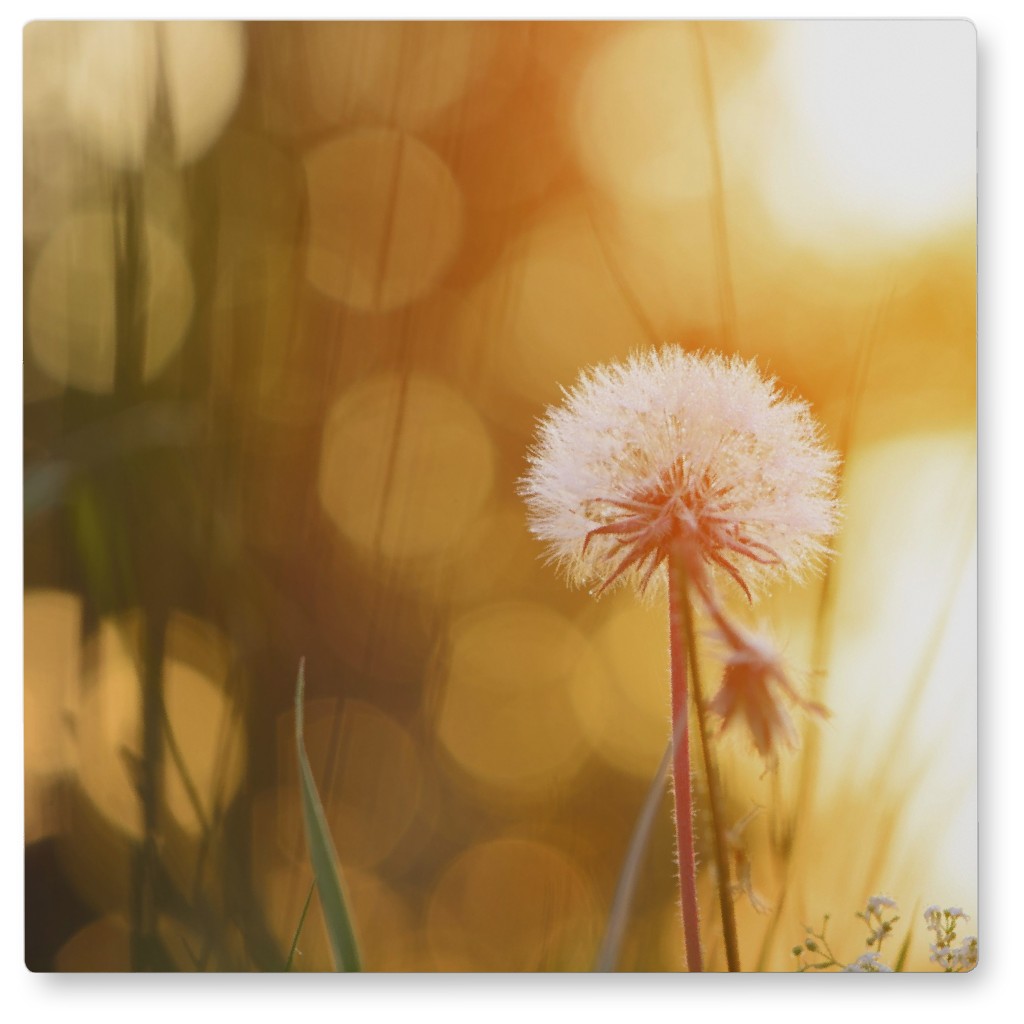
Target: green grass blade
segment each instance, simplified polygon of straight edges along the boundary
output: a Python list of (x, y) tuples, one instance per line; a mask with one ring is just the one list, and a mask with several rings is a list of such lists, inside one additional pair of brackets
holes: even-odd
[(309, 888), (297, 926), (293, 936), (287, 960), (284, 968), (285, 972), (290, 972), (292, 968), (300, 937), (311, 902), (316, 883), (315, 878)]
[(318, 793), (304, 744), (304, 658), (299, 665), (295, 702), (296, 724), (296, 741), (306, 838), (334, 963), (335, 970), (348, 972), (361, 970), (358, 948), (348, 910), (338, 866), (338, 860)]
[(900, 948), (894, 967), (894, 972), (900, 973), (904, 971), (914, 929), (912, 925), (908, 930), (907, 934)]

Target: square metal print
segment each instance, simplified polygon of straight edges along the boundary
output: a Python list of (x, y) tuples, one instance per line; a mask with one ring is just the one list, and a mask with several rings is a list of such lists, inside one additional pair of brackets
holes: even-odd
[(976, 36), (966, 20), (694, 22), (33, 22), (24, 29), (24, 455), (25, 961), (33, 972), (969, 972), (978, 963), (976, 644)]

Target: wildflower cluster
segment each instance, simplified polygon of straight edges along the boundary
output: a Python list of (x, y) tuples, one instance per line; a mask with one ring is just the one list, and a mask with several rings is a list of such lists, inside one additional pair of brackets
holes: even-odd
[(887, 911), (899, 911), (896, 902), (888, 896), (879, 894), (869, 897), (864, 910), (858, 912), (854, 915), (865, 922), (869, 931), (866, 941), (867, 947), (875, 947), (851, 962), (845, 963), (833, 953), (825, 936), (829, 915), (825, 915), (821, 929), (817, 932), (805, 925), (808, 937), (802, 945), (795, 946), (792, 951), (794, 956), (801, 957), (807, 952), (817, 958), (808, 962), (801, 959), (798, 968), (800, 972), (838, 968), (844, 973), (893, 973), (893, 969), (881, 959), (881, 948), (884, 941), (891, 933), (894, 925), (899, 919), (898, 912), (888, 916)]
[(801, 973), (811, 970), (826, 970), (841, 965), (830, 946), (826, 934), (830, 915), (825, 913), (820, 931), (815, 931), (809, 926), (804, 926), (807, 936), (803, 943), (793, 947), (792, 953), (795, 957), (802, 958), (806, 952), (817, 959), (807, 962), (800, 960), (797, 969)]
[[(893, 973), (901, 970), (909, 942), (904, 942), (894, 969), (881, 959), (881, 946), (899, 920), (898, 909), (896, 902), (886, 895), (875, 895), (868, 899), (865, 909), (854, 915), (865, 922), (869, 930), (866, 943), (872, 949), (847, 964), (833, 953), (825, 934), (829, 916), (825, 915), (821, 929), (817, 932), (805, 925), (807, 936), (803, 944), (793, 947), (792, 954), (799, 958), (798, 971), (839, 969), (844, 973)], [(978, 939), (972, 935), (956, 946), (958, 922), (969, 920), (960, 908), (954, 907), (942, 910), (937, 906), (931, 906), (924, 913), (925, 922), (935, 939), (931, 946), (931, 961), (947, 972), (967, 972), (977, 965), (978, 957)], [(808, 960), (802, 959), (809, 953), (816, 959)]]
[(669, 346), (584, 372), (561, 406), (548, 410), (529, 455), (530, 469), (519, 486), (527, 502), (532, 531), (548, 545), (549, 555), (570, 580), (599, 594), (630, 580), (641, 594), (664, 588), (670, 557), (680, 564), (691, 589), (716, 626), (725, 665), (721, 691), (710, 704), (726, 727), (743, 720), (759, 753), (771, 761), (782, 744), (793, 745), (796, 735), (786, 704), (820, 715), (825, 710), (800, 699), (771, 640), (740, 627), (725, 612), (720, 588), (734, 585), (751, 601), (772, 579), (798, 579), (821, 563), (837, 523), (837, 455), (823, 444), (821, 430), (806, 403), (787, 396), (750, 361), (713, 354), (695, 354)]
[(830, 915), (825, 915), (819, 932), (806, 925), (807, 937), (802, 945), (795, 946), (792, 951), (794, 956), (803, 957), (806, 952), (816, 958), (809, 961), (801, 960), (797, 971), (839, 969), (844, 973), (893, 973), (893, 969), (881, 959), (881, 945), (889, 935), (895, 922), (899, 920), (898, 915), (887, 916), (885, 911), (898, 909), (894, 900), (884, 895), (875, 895), (868, 899), (865, 909), (854, 915), (866, 923), (870, 932), (865, 943), (873, 949), (849, 963), (844, 963), (832, 950), (825, 935)]
[(875, 895), (868, 899), (866, 909), (857, 913), (856, 916), (864, 921), (870, 930), (866, 942), (867, 947), (876, 946), (876, 952), (880, 952), (883, 941), (891, 932), (894, 924), (900, 919), (898, 913), (889, 918), (885, 917), (885, 910), (898, 910), (896, 902), (890, 897), (883, 895)]
[(893, 973), (893, 969), (879, 959), (881, 953), (874, 951), (861, 955), (856, 961), (843, 967), (842, 973)]
[(978, 963), (978, 939), (974, 936), (969, 936), (956, 946), (958, 922), (970, 920), (960, 907), (952, 907), (942, 910), (936, 905), (928, 907), (924, 914), (927, 927), (933, 934), (935, 941), (930, 945), (931, 953), (930, 960), (947, 973), (971, 971)]

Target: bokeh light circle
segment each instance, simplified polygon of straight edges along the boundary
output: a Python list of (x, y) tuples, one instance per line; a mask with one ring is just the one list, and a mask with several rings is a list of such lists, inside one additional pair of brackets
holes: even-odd
[(555, 402), (560, 398), (559, 386), (571, 386), (583, 366), (627, 356), (631, 350), (651, 342), (616, 280), (587, 209), (570, 202), (551, 211), (548, 216), (518, 238), (488, 276), (469, 292), (452, 328), (458, 340), (472, 352), (487, 344), (499, 402), (510, 390), (532, 403)]
[(438, 714), (437, 736), (461, 768), (476, 780), (519, 794), (550, 792), (551, 787), (569, 779), (580, 765), (586, 752), (567, 687), (573, 672), (588, 655), (586, 639), (568, 620), (543, 606), (520, 602), (502, 602), (469, 612), (452, 624), (449, 667)]
[(594, 750), (618, 769), (644, 779), (653, 779), (671, 733), (667, 626), (665, 607), (652, 608), (638, 604), (630, 594), (614, 599), (618, 606), (590, 637), (595, 657), (577, 666), (571, 681), (571, 693), (581, 726)]
[[(114, 390), (117, 334), (116, 316), (118, 235), (124, 228), (109, 211), (95, 210), (77, 213), (63, 223), (46, 242), (31, 272), (27, 308), (29, 346), (33, 359), (46, 374), (59, 383), (95, 393), (106, 393)], [(142, 275), (144, 317), (142, 370), (145, 381), (157, 377), (179, 349), (191, 319), (195, 286), (180, 244), (156, 224), (147, 222), (142, 229), (144, 271)]]
[[(222, 688), (223, 680), (214, 678), (224, 665), (220, 641), (205, 627), (187, 616), (175, 615), (168, 629), (168, 655), (163, 668), (163, 697), (166, 716), (166, 751), (163, 797), (171, 817), (186, 834), (198, 835), (236, 794), (245, 766), (245, 740), (240, 716)], [(141, 755), (143, 705), (138, 653), (140, 617), (132, 615), (103, 621), (86, 657), (89, 670), (75, 714), (74, 736), (78, 778), (82, 790), (107, 822), (132, 838), (143, 835), (143, 816), (134, 767)], [(173, 656), (176, 648), (182, 650), (199, 642), (187, 661)]]
[(108, 21), (77, 24), (64, 67), (57, 70), (63, 89), (66, 118), (78, 136), (108, 164), (116, 168), (137, 169), (145, 162), (147, 145), (156, 130), (158, 97), (164, 96), (170, 121), (169, 130), (173, 156), (179, 164), (193, 162), (216, 140), (237, 104), (243, 82), (245, 65), (245, 30), (239, 23), (191, 21), (166, 22)]
[(585, 70), (578, 89), (573, 124), (579, 157), (587, 174), (604, 189), (627, 198), (656, 203), (670, 203), (702, 196), (711, 189), (712, 169), (701, 89), (699, 42), (690, 24), (657, 22), (624, 28), (599, 49)]
[[(503, 92), (503, 81), (483, 81), (501, 62), (502, 51), (511, 49), (521, 62), (525, 59), (525, 36), (520, 42), (520, 33), (485, 23), (450, 22), (352, 22), (320, 23), (307, 35), (310, 87), (315, 108), (325, 121), (336, 123), (350, 117), (386, 123), (415, 133), (454, 117), (463, 128), (467, 111), (461, 101), (472, 98), (476, 107), (480, 97)], [(522, 55), (511, 44), (519, 43)]]
[(879, 241), (904, 239), (958, 221), (968, 223), (976, 214), (976, 33), (968, 21), (821, 21), (791, 22), (779, 27), (779, 40), (772, 62), (775, 102), (789, 117), (766, 120), (775, 130), (765, 133), (757, 181), (780, 228), (817, 248), (855, 247), (877, 253)]
[(526, 839), (501, 838), (474, 845), (450, 864), (433, 892), (428, 912), (428, 938), (439, 970), (499, 971), (588, 970), (592, 957), (595, 938), (594, 903), (590, 885), (578, 866), (552, 845)]
[(150, 123), (155, 105), (158, 85), (156, 75), (159, 47), (157, 24), (150, 22), (109, 21), (81, 25), (74, 53), (65, 73), (67, 113), (76, 134), (109, 164), (118, 168), (138, 168), (143, 164)]
[(463, 227), (462, 195), (448, 167), (431, 148), (409, 135), (386, 129), (361, 129), (316, 147), (305, 156), (311, 224), (307, 263), (308, 280), (321, 292), (358, 310), (381, 311), (401, 307), (434, 289), (459, 249)]
[(423, 375), (382, 374), (353, 387), (336, 402), (325, 425), (318, 488), (324, 508), (342, 534), (357, 547), (395, 560), (441, 554), (459, 543), (467, 528), (477, 520), (492, 488), (495, 469), (494, 445), (478, 414), (466, 399), (439, 380)]

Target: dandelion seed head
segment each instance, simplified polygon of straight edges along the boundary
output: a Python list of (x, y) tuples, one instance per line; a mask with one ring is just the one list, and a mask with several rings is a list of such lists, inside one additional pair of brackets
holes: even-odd
[(775, 762), (782, 746), (795, 747), (799, 737), (787, 705), (791, 705), (820, 718), (828, 717), (825, 707), (801, 697), (791, 683), (776, 648), (767, 634), (756, 634), (723, 620), (723, 632), (717, 636), (727, 647), (721, 687), (707, 707), (721, 718), (723, 731), (738, 721), (744, 723), (759, 754), (768, 762)]
[(528, 505), (531, 529), (547, 546), (549, 555), (571, 582), (602, 591), (631, 579), (641, 593), (664, 580), (669, 545), (682, 542), (689, 554), (690, 570), (730, 577), (750, 598), (774, 577), (799, 578), (822, 562), (837, 524), (837, 455), (823, 443), (822, 431), (805, 402), (783, 395), (775, 381), (764, 377), (754, 362), (710, 353), (696, 354), (671, 345), (585, 371), (560, 405), (549, 409), (541, 423), (520, 490)]

